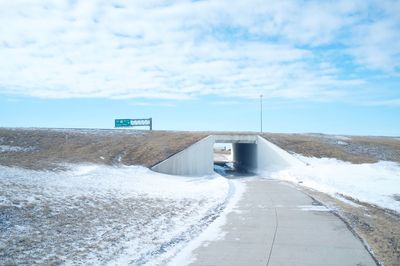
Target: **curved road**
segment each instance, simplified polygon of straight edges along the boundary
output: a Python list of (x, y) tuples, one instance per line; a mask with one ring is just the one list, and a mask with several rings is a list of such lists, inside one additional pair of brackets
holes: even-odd
[(246, 183), (246, 191), (236, 207), (236, 211), (227, 214), (227, 222), (221, 229), (226, 232), (225, 238), (210, 242), (194, 250), (193, 255), (196, 259), (191, 265), (253, 265), (294, 265), (298, 266), (305, 265), (341, 265), (377, 265), (361, 242), (347, 227), (345, 223), (324, 207), (315, 202), (311, 198), (288, 183), (258, 178), (248, 178), (241, 181)]

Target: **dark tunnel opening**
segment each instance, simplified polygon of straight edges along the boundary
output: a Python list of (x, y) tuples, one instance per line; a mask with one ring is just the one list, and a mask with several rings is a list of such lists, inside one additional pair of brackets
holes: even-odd
[(257, 144), (253, 143), (216, 143), (214, 146), (214, 171), (223, 176), (230, 178), (237, 178), (256, 175), (255, 174), (257, 167)]

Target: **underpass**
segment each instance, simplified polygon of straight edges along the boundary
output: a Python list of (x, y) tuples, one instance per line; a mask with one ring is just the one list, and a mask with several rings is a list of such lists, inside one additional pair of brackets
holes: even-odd
[(257, 135), (211, 135), (204, 138), (185, 149), (175, 154), (163, 161), (153, 166), (151, 169), (157, 172), (174, 175), (199, 176), (211, 174), (214, 170), (214, 160), (213, 156), (215, 143), (232, 143), (233, 163), (235, 167), (247, 172), (260, 173), (270, 171), (276, 171), (294, 165), (301, 165), (301, 162), (287, 152), (261, 137)]
[[(210, 174), (215, 171), (229, 179), (235, 179), (230, 183), (240, 182), (245, 185), (246, 190), (234, 209), (227, 213), (222, 227), (218, 229), (223, 237), (217, 237), (213, 240), (207, 240), (200, 243), (197, 248), (191, 251), (192, 265), (327, 265), (377, 265), (374, 260), (357, 236), (350, 231), (346, 224), (327, 208), (316, 201), (293, 185), (281, 181), (268, 179), (268, 173), (286, 169), (290, 167), (306, 167), (303, 163), (287, 152), (257, 135), (210, 135), (153, 167), (153, 170), (168, 174), (192, 176), (198, 176)], [(216, 143), (231, 143), (231, 161), (214, 164), (214, 147)]]

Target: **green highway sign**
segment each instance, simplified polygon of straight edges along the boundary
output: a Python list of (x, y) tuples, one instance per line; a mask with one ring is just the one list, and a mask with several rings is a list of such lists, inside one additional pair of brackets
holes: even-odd
[(131, 125), (131, 119), (115, 119), (115, 127), (130, 127)]
[(149, 127), (150, 130), (152, 130), (152, 118), (143, 118), (141, 119), (115, 119), (115, 128), (128, 127), (141, 127), (146, 126), (144, 127)]

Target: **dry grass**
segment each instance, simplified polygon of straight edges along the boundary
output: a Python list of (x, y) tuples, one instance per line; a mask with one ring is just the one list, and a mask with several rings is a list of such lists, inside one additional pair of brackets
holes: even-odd
[[(160, 131), (111, 130), (62, 130), (40, 129), (12, 129), (0, 128), (0, 145), (23, 147), (33, 149), (23, 152), (0, 152), (0, 165), (18, 166), (31, 169), (57, 169), (61, 163), (74, 163), (87, 162), (111, 165), (116, 164), (152, 166), (180, 151), (210, 134), (224, 134), (224, 132), (182, 132)], [(287, 151), (319, 158), (323, 157), (334, 158), (355, 163), (371, 163), (380, 160), (387, 160), (400, 162), (400, 140), (386, 137), (352, 137), (346, 141), (347, 145), (339, 145), (337, 140), (331, 136), (314, 134), (276, 134), (268, 133), (261, 135)], [(243, 132), (238, 134), (249, 134)]]
[(4, 152), (0, 154), (0, 165), (17, 166), (32, 169), (57, 169), (61, 163), (74, 163), (87, 162), (111, 165), (116, 164), (151, 166), (186, 148), (188, 146), (206, 136), (204, 133), (169, 132), (159, 131), (109, 130), (60, 130), (38, 129), (0, 129), (0, 144), (22, 147), (33, 147), (33, 150), (28, 152)]
[(329, 158), (333, 158), (358, 164), (361, 163), (373, 163), (380, 160), (384, 160), (400, 162), (400, 141), (397, 139), (389, 137), (348, 136), (343, 140), (334, 136), (318, 134), (263, 134), (262, 136), (287, 151), (304, 155), (304, 156), (320, 158), (326, 157)]

